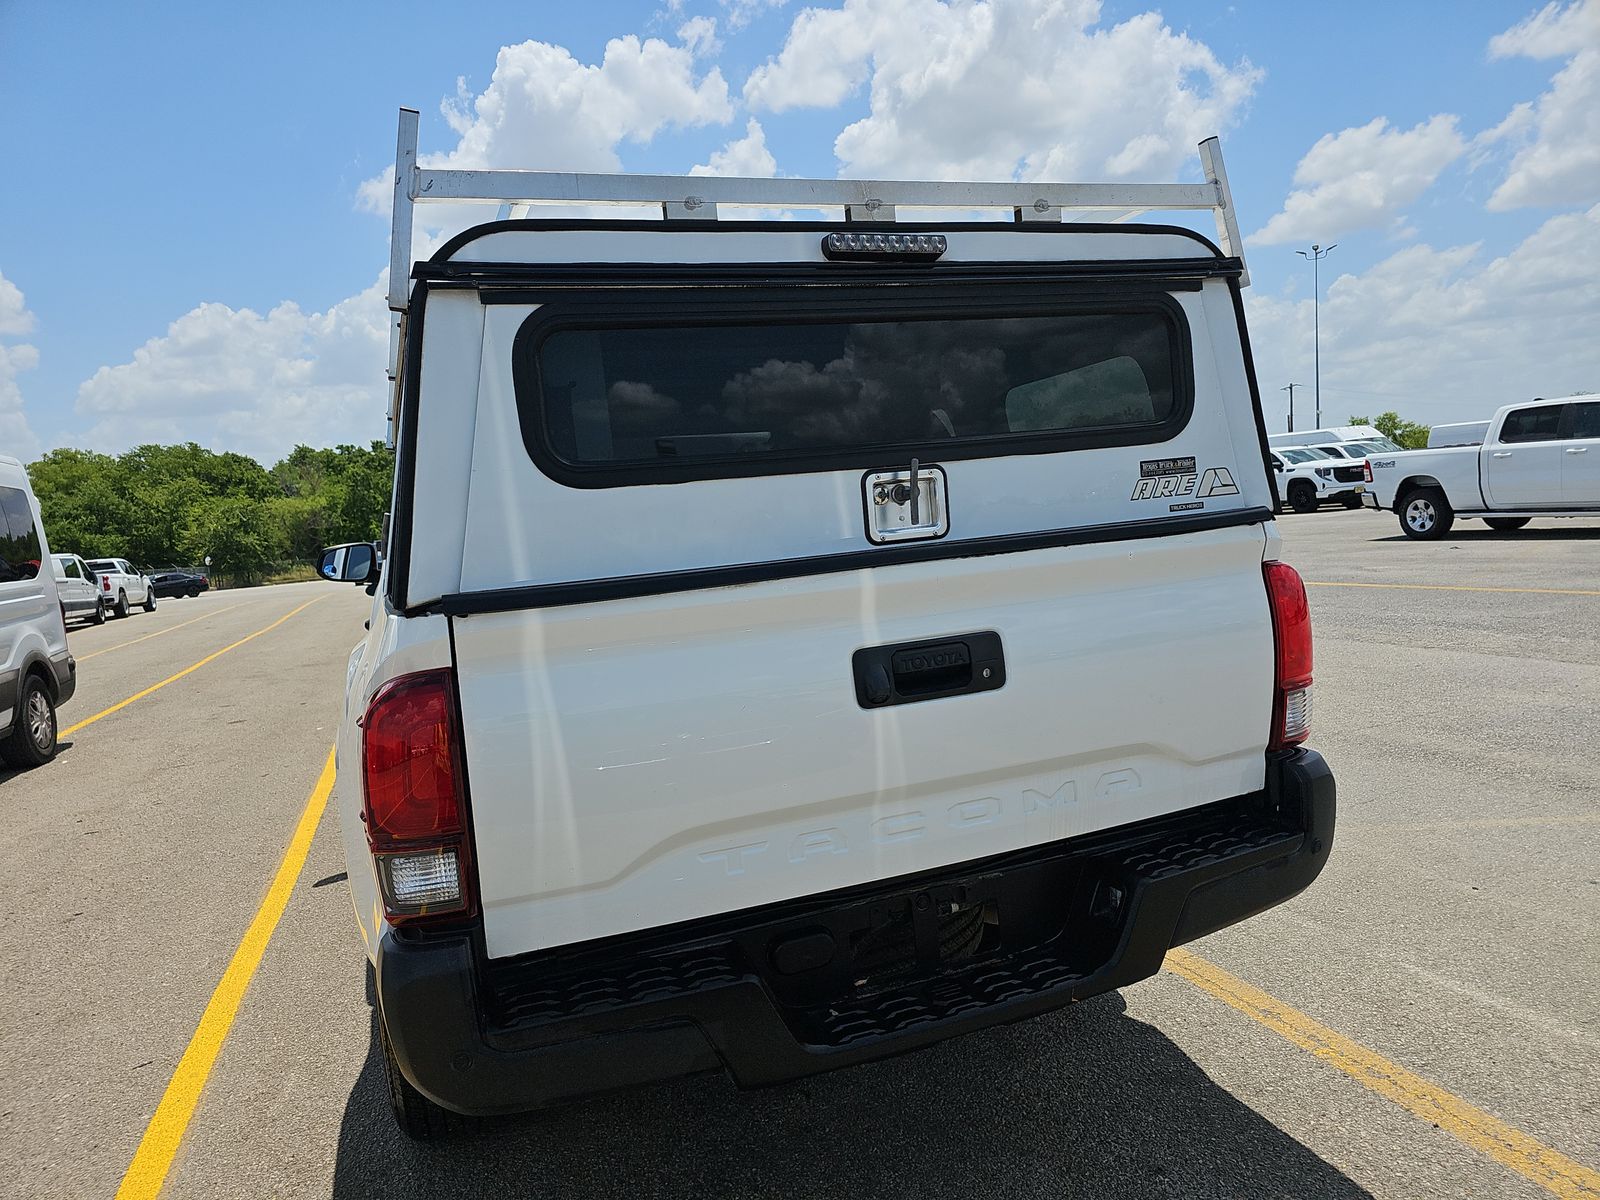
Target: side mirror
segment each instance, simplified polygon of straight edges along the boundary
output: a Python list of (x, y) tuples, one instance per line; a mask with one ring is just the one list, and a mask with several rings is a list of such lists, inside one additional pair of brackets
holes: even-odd
[(317, 569), (320, 576), (327, 580), (360, 584), (375, 584), (381, 571), (376, 545), (369, 542), (358, 542), (325, 548), (320, 557)]

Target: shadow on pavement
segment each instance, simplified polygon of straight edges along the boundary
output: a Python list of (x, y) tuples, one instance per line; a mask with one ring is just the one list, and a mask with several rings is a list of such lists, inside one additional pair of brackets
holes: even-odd
[[(1440, 540), (1441, 545), (1456, 541), (1471, 542), (1496, 541), (1592, 541), (1600, 538), (1600, 528), (1588, 525), (1578, 527), (1562, 526), (1531, 526), (1516, 530), (1494, 530), (1473, 522), (1465, 527), (1459, 524)], [(1370, 538), (1374, 542), (1401, 542), (1412, 541), (1405, 534), (1397, 532), (1388, 536)]]
[(393, 1125), (376, 1037), (343, 1115), (332, 1194), (338, 1200), (359, 1197), (665, 1196), (1068, 1197), (1365, 1197), (1370, 1193), (1219, 1087), (1160, 1031), (1125, 1015), (1125, 1003), (1114, 993), (1040, 1019), (961, 1038), (909, 1056), (825, 1075), (777, 1089), (742, 1093), (717, 1075), (690, 1079), (537, 1115), (475, 1123), (470, 1132), (440, 1146), (420, 1146), (405, 1139)]

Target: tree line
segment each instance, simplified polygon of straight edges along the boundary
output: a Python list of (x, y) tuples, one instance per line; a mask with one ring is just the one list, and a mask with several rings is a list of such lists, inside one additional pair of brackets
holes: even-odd
[(56, 449), (27, 467), (52, 550), (90, 557), (124, 557), (142, 567), (199, 566), (210, 556), (210, 571), (241, 583), (254, 582), (293, 565), (308, 565), (323, 545), (378, 538), (391, 493), (394, 455), (380, 442), (320, 449), (300, 445), (269, 469), (245, 454), (213, 452), (192, 442), (179, 445), (143, 445), (117, 456), (72, 449)]

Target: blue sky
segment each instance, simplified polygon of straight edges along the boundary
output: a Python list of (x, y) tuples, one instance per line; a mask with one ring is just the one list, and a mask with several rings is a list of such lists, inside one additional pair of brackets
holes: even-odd
[[(1314, 240), (1340, 244), (1323, 268), (1324, 417), (1393, 407), (1419, 420), (1471, 419), (1522, 396), (1600, 387), (1600, 293), (1600, 4), (1347, 4), (1315, 25), (1299, 6), (1009, 1), (1007, 19), (962, 0), (863, 0), (812, 6), (768, 0), (690, 0), (650, 3), (415, 5), (60, 5), (0, 3), (0, 451), (30, 455), (62, 443), (118, 451), (138, 441), (185, 438), (270, 459), (293, 445), (381, 437), (383, 357), (374, 287), (387, 256), (387, 223), (357, 196), (391, 162), (397, 106), (423, 110), (422, 150), (512, 165), (681, 172), (723, 153), (737, 170), (794, 174), (1038, 174), (1044, 164), (1083, 177), (1192, 178), (1194, 134), (1220, 132), (1242, 221), (1250, 240), (1252, 334), (1273, 428), (1281, 428), (1282, 383), (1310, 383), (1310, 278), (1293, 249)], [(1133, 162), (1115, 153), (1143, 139), (1157, 147)], [(556, 85), (590, 88), (566, 109)], [(454, 127), (440, 109), (464, 87)], [(921, 78), (933, 62), (949, 86)]]

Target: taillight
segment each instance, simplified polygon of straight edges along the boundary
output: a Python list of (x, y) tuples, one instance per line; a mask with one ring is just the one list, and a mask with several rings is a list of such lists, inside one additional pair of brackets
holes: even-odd
[(1273, 561), (1263, 564), (1275, 639), (1275, 670), (1273, 722), (1268, 750), (1284, 749), (1303, 742), (1309, 734), (1312, 694), (1312, 636), (1308, 602), (1303, 582), (1295, 569), (1285, 563)]
[(111, 589), (110, 577), (102, 574), (101, 578), (102, 590), (109, 592)]
[(374, 695), (363, 716), (363, 815), (389, 922), (396, 924), (470, 913), (473, 907), (460, 737), (451, 671), (438, 669), (403, 676), (384, 685)]
[(1363, 469), (1364, 481), (1368, 483), (1373, 482), (1373, 474), (1370, 460), (1363, 460)]

